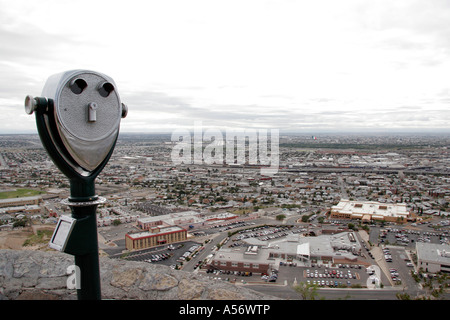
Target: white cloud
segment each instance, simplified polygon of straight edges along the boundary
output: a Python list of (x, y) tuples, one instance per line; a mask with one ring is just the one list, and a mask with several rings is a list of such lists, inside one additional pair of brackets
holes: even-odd
[[(2, 45), (0, 52), (0, 108), (5, 111), (0, 116), (0, 133), (13, 129), (26, 131), (35, 126), (31, 117), (23, 119), (23, 100), (27, 94), (38, 96), (48, 76), (66, 70), (84, 68), (106, 73), (115, 79), (124, 103), (129, 105), (129, 115), (122, 123), (122, 130), (135, 131), (191, 125), (197, 120), (220, 126), (253, 126), (295, 129), (308, 128), (315, 129), (347, 126), (359, 127), (402, 127), (407, 128), (448, 127), (450, 120), (446, 111), (450, 96), (448, 77), (450, 70), (449, 52), (450, 6), (447, 1), (362, 1), (358, 0), (276, 1), (94, 1), (0, 1), (0, 38)], [(406, 107), (415, 106), (424, 114), (430, 108), (429, 116), (410, 116), (419, 110)]]

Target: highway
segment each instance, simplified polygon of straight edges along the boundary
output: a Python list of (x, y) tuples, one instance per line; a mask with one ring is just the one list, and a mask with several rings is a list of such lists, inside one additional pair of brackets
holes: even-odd
[(362, 168), (354, 167), (356, 168), (338, 167), (301, 167), (303, 168), (284, 169), (280, 168), (279, 171), (290, 172), (306, 172), (329, 173), (365, 173), (388, 174), (397, 174), (401, 172), (404, 174), (431, 174), (450, 175), (450, 171), (448, 169), (444, 170), (430, 169), (402, 169), (374, 168)]
[[(373, 290), (367, 289), (352, 289), (330, 288), (328, 289), (318, 289), (315, 300), (325, 299), (326, 300), (398, 300), (395, 294), (402, 290), (389, 288), (387, 289), (377, 289)], [(246, 287), (256, 291), (271, 295), (285, 299), (302, 299), (301, 295), (294, 290), (290, 285), (277, 285), (269, 284), (267, 285), (246, 285)]]

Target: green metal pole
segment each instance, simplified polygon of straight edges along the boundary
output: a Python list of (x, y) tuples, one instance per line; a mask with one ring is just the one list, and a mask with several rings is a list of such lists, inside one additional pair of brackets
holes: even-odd
[(79, 269), (81, 282), (77, 294), (79, 300), (101, 300), (101, 294), (99, 258), (97, 227), (97, 222), (96, 211), (98, 204), (98, 198), (95, 194), (95, 190), (94, 179), (71, 179), (70, 184), (71, 196), (66, 203), (70, 206), (72, 213), (72, 217), (77, 221), (71, 237), (70, 242), (66, 248), (65, 252), (75, 255), (75, 264)]
[(81, 281), (77, 294), (79, 300), (101, 300), (101, 294), (100, 275), (97, 228), (96, 211), (97, 205), (91, 205), (93, 206), (79, 207), (71, 207), (72, 211), (72, 217), (78, 221), (83, 220), (83, 230), (78, 230), (82, 233), (83, 239), (87, 244), (87, 252), (83, 254), (75, 254), (75, 265), (78, 266), (80, 273), (80, 281)]
[(41, 140), (48, 153), (58, 168), (68, 177), (70, 184), (70, 196), (66, 204), (70, 206), (73, 218), (77, 220), (69, 241), (64, 251), (75, 256), (75, 265), (79, 267), (81, 284), (77, 290), (77, 295), (79, 300), (97, 300), (101, 299), (100, 275), (98, 245), (96, 211), (98, 204), (98, 198), (95, 192), (95, 178), (106, 164), (113, 151), (114, 145), (107, 157), (99, 167), (88, 175), (81, 174), (71, 167), (66, 161), (61, 150), (57, 146), (60, 138), (52, 132), (57, 132), (57, 130), (49, 131), (48, 128), (55, 128), (54, 119), (48, 116), (53, 112), (53, 101), (49, 99), (48, 103), (41, 98), (38, 98), (39, 105), (36, 111), (36, 123)]

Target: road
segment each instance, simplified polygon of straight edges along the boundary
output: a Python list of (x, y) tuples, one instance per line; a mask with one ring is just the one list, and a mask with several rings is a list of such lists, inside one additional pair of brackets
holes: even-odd
[[(403, 290), (403, 288), (395, 287), (387, 287), (382, 289), (369, 289), (325, 288), (318, 289), (317, 292), (316, 300), (324, 299), (325, 300), (398, 300), (396, 294), (405, 292), (413, 299), (424, 292), (423, 290), (415, 289), (409, 289)], [(302, 299), (302, 296), (293, 289), (290, 285), (284, 284), (267, 284), (259, 285), (245, 284), (246, 288), (274, 296), (284, 299)], [(445, 293), (440, 299), (445, 300), (450, 300), (450, 293)]]
[(279, 171), (296, 173), (297, 172), (307, 172), (330, 173), (365, 173), (388, 174), (397, 174), (401, 172), (406, 175), (407, 174), (418, 174), (416, 175), (425, 174), (433, 174), (450, 175), (450, 171), (448, 169), (444, 170), (436, 169), (425, 170), (419, 169), (413, 169), (405, 170), (382, 168), (354, 168), (332, 167), (304, 167), (297, 169), (286, 169), (280, 168)]
[[(395, 293), (401, 292), (401, 290), (388, 288), (389, 289), (377, 289), (373, 290), (365, 289), (346, 289), (335, 288), (331, 289), (318, 289), (317, 292), (316, 300), (324, 299), (327, 300), (398, 300)], [(275, 285), (270, 284), (266, 285), (246, 285), (246, 287), (256, 291), (264, 293), (285, 299), (302, 299), (301, 295), (298, 293), (291, 287), (287, 285)]]
[(345, 184), (342, 177), (340, 176), (339, 175), (337, 180), (341, 193), (341, 199), (349, 199), (348, 194), (345, 187)]
[(183, 270), (184, 271), (191, 272), (195, 272), (194, 267), (197, 263), (198, 262), (203, 260), (207, 258), (207, 256), (213, 252), (213, 249), (216, 249), (218, 244), (222, 241), (228, 236), (227, 232), (223, 232), (218, 234), (211, 239), (211, 241), (204, 245), (204, 248), (197, 256), (193, 258), (189, 261), (184, 263), (182, 271)]

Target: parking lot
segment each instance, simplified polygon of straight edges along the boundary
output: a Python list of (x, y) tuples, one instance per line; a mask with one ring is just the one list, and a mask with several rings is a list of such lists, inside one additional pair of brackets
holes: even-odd
[(287, 281), (288, 284), (303, 282), (309, 284), (316, 285), (320, 287), (328, 287), (332, 288), (341, 287), (364, 287), (369, 276), (366, 272), (366, 268), (361, 265), (347, 265), (341, 264), (334, 267), (323, 266), (316, 265), (309, 267), (290, 266), (290, 264), (284, 264), (280, 266), (278, 274), (279, 274), (278, 280), (282, 282)]
[(382, 248), (383, 254), (383, 259), (385, 262), (385, 267), (384, 272), (388, 278), (389, 282), (393, 285), (400, 285), (411, 288), (417, 286), (417, 284), (414, 280), (411, 275), (411, 271), (414, 271), (414, 266), (407, 253), (403, 247), (395, 246), (386, 246)]
[(201, 250), (201, 244), (191, 241), (187, 241), (185, 242), (166, 245), (135, 251), (130, 252), (124, 256), (121, 254), (110, 257), (113, 258), (122, 258), (131, 261), (143, 261), (149, 263), (153, 263), (162, 264), (174, 268), (178, 265), (179, 266), (187, 260), (195, 256), (198, 250)]
[(411, 248), (415, 248), (415, 243), (420, 242), (433, 243), (440, 244), (444, 243), (449, 244), (450, 239), (449, 234), (447, 230), (443, 231), (428, 230), (418, 229), (391, 227), (387, 227), (380, 230), (380, 242), (384, 244), (391, 244), (403, 246)]
[(288, 285), (290, 286), (302, 282), (320, 287), (337, 288), (361, 288), (366, 286), (366, 282), (370, 275), (366, 273), (366, 268), (362, 266), (341, 265), (331, 268), (323, 266), (308, 267), (291, 265), (287, 264), (281, 264), (278, 270), (273, 270), (264, 275), (239, 272), (222, 271), (216, 270), (212, 272), (206, 272), (211, 278), (221, 280), (233, 282), (239, 282), (252, 284), (265, 283), (269, 284)]

